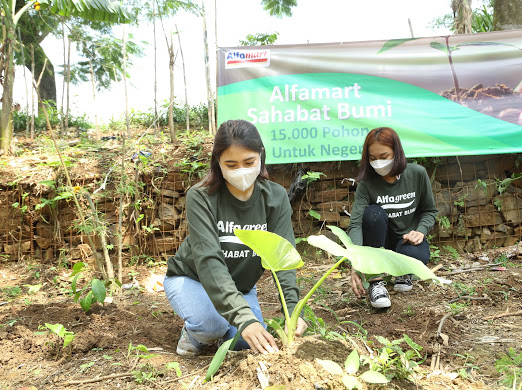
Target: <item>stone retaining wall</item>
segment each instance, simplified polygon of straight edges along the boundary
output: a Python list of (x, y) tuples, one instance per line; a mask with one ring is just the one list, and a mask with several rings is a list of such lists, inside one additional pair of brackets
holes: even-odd
[[(426, 168), (433, 182), (434, 196), (439, 213), (436, 225), (431, 234), (431, 243), (441, 246), (450, 245), (461, 251), (473, 251), (511, 245), (522, 239), (522, 179), (516, 180), (504, 189), (505, 179), (521, 172), (522, 160), (519, 155), (490, 156), (428, 159), (420, 161)], [(85, 235), (93, 233), (79, 228), (79, 219), (73, 202), (57, 201), (55, 205), (41, 207), (41, 198), (53, 199), (56, 195), (54, 191), (45, 192), (41, 186), (0, 190), (0, 251), (4, 258), (14, 259), (32, 257), (49, 261), (62, 255), (74, 260), (90, 256)], [(131, 259), (164, 258), (175, 251), (187, 234), (185, 214), (185, 193), (191, 182), (185, 173), (169, 172), (152, 177), (143, 177), (144, 188), (138, 199), (124, 206), (123, 239), (126, 252)], [(356, 187), (352, 179), (357, 175), (357, 162), (318, 163), (269, 166), (270, 178), (291, 190), (295, 236), (302, 237), (318, 233), (329, 224), (347, 228)], [(117, 246), (119, 196), (109, 188), (104, 195), (97, 194), (93, 196), (100, 216), (107, 228), (110, 245)], [(294, 189), (299, 172), (322, 172), (320, 179)], [(94, 189), (94, 180), (86, 180), (80, 185)], [(97, 248), (101, 248), (99, 237), (94, 236)], [(84, 202), (86, 214), (90, 214)]]

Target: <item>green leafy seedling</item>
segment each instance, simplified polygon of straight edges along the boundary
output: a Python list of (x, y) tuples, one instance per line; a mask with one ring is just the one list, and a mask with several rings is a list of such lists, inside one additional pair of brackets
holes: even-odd
[(60, 338), (63, 339), (63, 344), (62, 348), (64, 349), (73, 341), (75, 336), (74, 332), (68, 331), (67, 330), (62, 324), (56, 323), (58, 324), (53, 324), (45, 323), (45, 327), (39, 327), (44, 329), (46, 328), (52, 333), (56, 335)]
[[(341, 264), (349, 259), (353, 268), (363, 274), (372, 275), (385, 273), (395, 276), (399, 276), (407, 274), (415, 274), (421, 279), (436, 279), (435, 275), (421, 262), (413, 258), (385, 249), (355, 245), (343, 230), (335, 226), (328, 226), (344, 245), (343, 247), (323, 235), (308, 236), (307, 242), (311, 245), (326, 251), (341, 259), (326, 272), (305, 296), (299, 301), (290, 317), (281, 287), (277, 277), (277, 271), (295, 269), (304, 265), (300, 255), (290, 242), (277, 234), (265, 231), (235, 229), (234, 233), (241, 241), (257, 253), (261, 258), (262, 266), (272, 272), (280, 295), (287, 326), (287, 333), (278, 323), (274, 329), (281, 339), (284, 345), (288, 345), (293, 342), (298, 319), (301, 312), (309, 299), (331, 273)], [(271, 327), (274, 322), (267, 322)]]
[(353, 350), (347, 358), (345, 362), (344, 369), (338, 364), (330, 360), (314, 359), (318, 364), (330, 374), (341, 376), (342, 382), (347, 389), (355, 389), (353, 388), (362, 389), (363, 387), (360, 380), (368, 383), (379, 384), (385, 384), (390, 381), (382, 374), (373, 370), (366, 371), (357, 377), (356, 374), (360, 366), (360, 358), (357, 350)]
[(216, 373), (219, 369), (227, 354), (229, 350), (232, 350), (235, 346), (240, 336), (239, 330), (233, 338), (226, 341), (219, 347), (211, 362), (205, 378), (204, 383), (211, 381)]

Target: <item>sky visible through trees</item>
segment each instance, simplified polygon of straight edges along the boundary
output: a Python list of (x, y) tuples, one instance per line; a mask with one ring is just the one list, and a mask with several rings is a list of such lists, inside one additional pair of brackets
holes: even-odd
[[(415, 0), (400, 0), (392, 2), (385, 0), (372, 0), (365, 2), (358, 2), (342, 0), (326, 0), (319, 2), (300, 0), (291, 17), (278, 18), (269, 16), (258, 0), (217, 0), (217, 45), (221, 47), (237, 46), (249, 34), (279, 32), (276, 44), (303, 44), (310, 43), (375, 40), (410, 37), (409, 17), (416, 37), (449, 34), (448, 29), (431, 27), (434, 19), (451, 12), (449, 0), (434, 0), (426, 3)], [(156, 30), (158, 73), (157, 95), (159, 106), (169, 97), (168, 54), (165, 33), (169, 37), (176, 24), (181, 34), (181, 42), (186, 65), (189, 104), (194, 105), (206, 100), (206, 91), (204, 67), (203, 26), (201, 17), (181, 11), (173, 18), (158, 20)], [(127, 31), (133, 35), (136, 41), (145, 41), (149, 44), (144, 46), (145, 56), (134, 60), (134, 66), (129, 69), (129, 108), (144, 111), (154, 106), (154, 53), (152, 24), (143, 24), (138, 27), (126, 26)], [(99, 117), (106, 120), (119, 118), (125, 109), (123, 83), (118, 83), (99, 93), (96, 104)], [(72, 112), (78, 114), (93, 112), (90, 82), (71, 87)], [(215, 85), (216, 72), (215, 53), (216, 43), (215, 36), (214, 1), (205, 0), (211, 68), (211, 79)], [(53, 36), (45, 39), (43, 45), (57, 70), (63, 62), (63, 44)], [(22, 67), (17, 67), (14, 100), (25, 107), (25, 86)], [(175, 75), (175, 96), (181, 102), (184, 96), (181, 58), (178, 54)], [(57, 84), (58, 102), (61, 102), (62, 78), (58, 74), (56, 80)], [(115, 36), (122, 39), (122, 27), (114, 26)], [(72, 64), (80, 59), (73, 52), (71, 59)], [(176, 36), (173, 43), (178, 47)]]

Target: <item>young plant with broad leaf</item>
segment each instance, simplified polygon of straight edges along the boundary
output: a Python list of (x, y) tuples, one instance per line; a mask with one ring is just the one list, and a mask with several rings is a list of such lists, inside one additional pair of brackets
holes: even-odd
[[(308, 237), (307, 242), (340, 258), (316, 283), (306, 295), (297, 304), (290, 316), (282, 289), (277, 276), (277, 272), (299, 268), (304, 265), (300, 255), (290, 242), (277, 234), (265, 231), (235, 229), (234, 234), (261, 257), (262, 266), (271, 271), (279, 293), (285, 318), (285, 330), (276, 320), (267, 320), (267, 324), (275, 330), (285, 346), (293, 343), (295, 335), (298, 319), (307, 302), (315, 292), (333, 271), (345, 261), (349, 261), (354, 269), (362, 273), (373, 275), (387, 273), (396, 276), (407, 274), (415, 274), (421, 279), (437, 278), (422, 262), (415, 259), (389, 250), (355, 245), (344, 231), (334, 226), (328, 226), (346, 247), (343, 247), (323, 235)], [(214, 356), (204, 381), (209, 381), (218, 370), (226, 356), (228, 350), (233, 348), (239, 336), (238, 332), (235, 338), (223, 343)], [(348, 387), (348, 384), (360, 383), (353, 374), (358, 370), (353, 371), (354, 357), (350, 354), (350, 368), (346, 370), (348, 374), (343, 380), (348, 388), (352, 388), (359, 386)], [(381, 375), (376, 375), (371, 372), (363, 374), (358, 378), (371, 383), (387, 383), (387, 379)], [(357, 363), (359, 358), (357, 354)]]
[(343, 247), (323, 235), (317, 235), (309, 236), (307, 240), (309, 244), (326, 251), (335, 256), (340, 258), (317, 282), (312, 288), (297, 304), (291, 316), (289, 314), (282, 290), (277, 277), (277, 271), (295, 269), (304, 265), (300, 255), (290, 242), (277, 234), (265, 231), (235, 229), (234, 233), (242, 242), (256, 252), (261, 258), (263, 268), (271, 271), (278, 289), (285, 317), (286, 331), (275, 321), (267, 321), (268, 325), (272, 326), (285, 345), (291, 344), (294, 340), (297, 323), (299, 316), (307, 302), (317, 289), (336, 268), (345, 261), (351, 262), (352, 267), (363, 275), (363, 284), (367, 280), (364, 276), (368, 277), (386, 273), (395, 276), (399, 276), (407, 274), (415, 274), (421, 279), (436, 279), (435, 275), (421, 262), (413, 258), (385, 249), (355, 245), (343, 230), (334, 226), (328, 226), (344, 245)]
[(347, 389), (362, 389), (362, 385), (361, 380), (368, 383), (377, 384), (385, 384), (390, 381), (381, 373), (377, 371), (371, 370), (366, 371), (357, 377), (356, 375), (360, 367), (360, 357), (357, 350), (353, 350), (347, 358), (344, 365), (344, 369), (337, 363), (330, 360), (315, 359), (317, 363), (330, 374), (340, 376), (343, 383)]

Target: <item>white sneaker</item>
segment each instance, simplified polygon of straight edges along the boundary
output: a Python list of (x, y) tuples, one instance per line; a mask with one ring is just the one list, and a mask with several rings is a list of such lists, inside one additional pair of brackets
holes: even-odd
[(373, 308), (387, 308), (391, 306), (391, 301), (390, 301), (388, 292), (385, 286), (386, 282), (381, 280), (380, 281), (370, 282), (369, 292), (370, 302)]
[(182, 356), (195, 356), (201, 353), (201, 348), (194, 346), (189, 337), (185, 327), (183, 327), (177, 346), (176, 353)]

